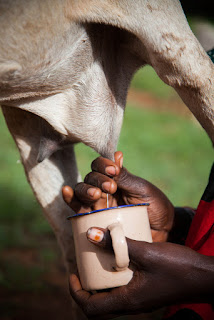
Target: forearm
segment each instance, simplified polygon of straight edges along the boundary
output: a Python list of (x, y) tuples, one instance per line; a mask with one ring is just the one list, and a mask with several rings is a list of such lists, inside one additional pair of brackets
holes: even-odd
[(185, 207), (175, 207), (174, 210), (174, 221), (173, 226), (170, 232), (169, 231), (168, 241), (173, 243), (182, 244), (182, 246), (185, 242), (191, 223), (195, 213), (195, 210), (191, 208)]
[[(214, 257), (203, 255), (193, 250), (188, 247), (170, 243), (152, 243), (149, 254), (150, 264), (154, 265), (154, 263), (151, 259), (151, 254), (159, 267), (159, 286), (160, 290), (157, 301), (154, 302), (163, 306), (172, 305), (178, 303), (212, 303), (214, 295)], [(158, 288), (156, 285), (156, 289), (158, 292)], [(155, 253), (153, 257), (153, 252)], [(153, 296), (154, 292), (152, 292)]]
[[(213, 303), (214, 291), (214, 256), (206, 256), (198, 253), (190, 249), (186, 254), (186, 262), (188, 263), (183, 265), (183, 272), (181, 267), (180, 271), (182, 271), (180, 275), (180, 280), (181, 284), (177, 292), (178, 294), (177, 301), (184, 303)], [(181, 264), (182, 267), (182, 261)]]
[(196, 267), (194, 264), (195, 273), (196, 277), (193, 278), (194, 284), (196, 289), (199, 288), (199, 295), (197, 299), (200, 301), (203, 296), (204, 303), (205, 302), (209, 303), (214, 303), (214, 256), (207, 256), (200, 254), (199, 255), (199, 262), (198, 260)]

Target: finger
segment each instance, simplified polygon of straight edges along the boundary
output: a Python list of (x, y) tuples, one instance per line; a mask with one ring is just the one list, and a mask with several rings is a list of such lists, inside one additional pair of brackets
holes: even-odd
[(78, 278), (75, 274), (71, 274), (69, 278), (69, 287), (70, 293), (74, 300), (79, 304), (81, 304), (88, 300), (91, 295), (90, 293), (82, 289), (81, 283), (80, 282)]
[[(81, 209), (81, 212), (87, 212), (93, 210), (99, 210), (105, 208), (107, 205), (107, 194), (101, 191), (100, 188), (95, 187), (91, 185), (84, 183), (80, 183), (78, 184), (77, 184), (74, 191), (75, 193), (72, 201), (70, 205), (71, 208), (76, 212), (77, 212), (78, 208)], [(113, 202), (113, 198), (109, 196), (109, 204), (111, 205)], [(79, 205), (80, 206), (81, 204), (81, 208), (77, 206)]]
[[(128, 247), (130, 259), (136, 264), (141, 266), (143, 265), (145, 260), (145, 266), (147, 263), (147, 257), (149, 257), (149, 253), (151, 249), (151, 244), (143, 241), (138, 241), (130, 239), (126, 237), (126, 239)], [(92, 227), (90, 228), (89, 228), (86, 235), (88, 240), (92, 243), (104, 249), (113, 250), (112, 246), (112, 242), (109, 230), (98, 227)]]
[(112, 177), (119, 174), (120, 170), (120, 168), (116, 163), (111, 160), (110, 160), (106, 158), (100, 157), (98, 158), (97, 158), (92, 162), (91, 167), (92, 171), (95, 171), (109, 176)]
[(69, 206), (72, 201), (74, 194), (73, 189), (69, 186), (65, 186), (63, 187), (62, 188), (62, 195), (65, 202), (66, 202)]
[(85, 313), (89, 318), (93, 317), (102, 316), (102, 320), (103, 319), (113, 318), (109, 315), (119, 311), (122, 315), (127, 300), (125, 297), (126, 292), (125, 292), (124, 288), (117, 288), (110, 291), (106, 292), (97, 293), (93, 295), (83, 289), (77, 276), (71, 273), (69, 281), (70, 293), (73, 298), (78, 305), (82, 308)]
[(120, 168), (124, 167), (123, 166), (123, 153), (120, 151), (116, 151), (118, 152), (115, 152), (114, 156), (115, 160), (115, 164)]
[(86, 204), (92, 203), (96, 201), (101, 198), (102, 194), (101, 190), (98, 188), (86, 183), (81, 182), (76, 185), (75, 188), (74, 192), (76, 197), (79, 199), (81, 203), (88, 203)]
[(91, 172), (85, 177), (84, 181), (85, 183), (96, 187), (102, 190), (103, 192), (113, 194), (115, 193), (117, 189), (117, 185), (115, 181), (107, 176), (97, 172)]
[(145, 268), (148, 266), (150, 267), (151, 263), (151, 259), (152, 243), (150, 243), (143, 241), (139, 241), (128, 238), (126, 238), (127, 243), (128, 247), (129, 254), (130, 260), (136, 264), (140, 269)]
[(64, 186), (62, 189), (62, 195), (64, 200), (72, 210), (76, 213), (80, 212), (78, 211), (85, 212), (91, 211), (88, 203), (86, 204), (81, 203), (77, 198), (74, 193), (74, 190), (69, 186)]
[(102, 248), (107, 249), (113, 250), (112, 246), (112, 242), (110, 234), (110, 231), (107, 229), (105, 229), (97, 227), (92, 227), (90, 228), (89, 228), (86, 234), (88, 240), (93, 243)]

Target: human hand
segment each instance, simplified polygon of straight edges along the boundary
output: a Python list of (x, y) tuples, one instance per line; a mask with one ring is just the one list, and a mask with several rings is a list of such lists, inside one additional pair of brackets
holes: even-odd
[[(208, 302), (212, 301), (213, 294), (214, 268), (214, 257), (204, 256), (187, 247), (169, 243), (150, 243), (133, 240), (126, 238), (129, 251), (130, 259), (137, 269), (134, 273), (132, 280), (125, 286), (112, 289), (108, 291), (92, 294), (82, 289), (80, 281), (76, 275), (70, 275), (70, 292), (73, 298), (82, 309), (88, 318), (109, 319), (126, 314), (134, 314), (144, 312), (150, 312), (162, 307), (177, 303)], [(112, 250), (109, 231), (105, 229), (93, 227), (88, 230), (87, 235), (88, 240), (104, 249)], [(99, 242), (95, 241), (95, 235), (97, 231), (99, 234)], [(101, 231), (102, 237), (100, 235)]]
[(63, 187), (62, 191), (65, 202), (77, 213), (84, 212), (106, 208), (106, 202), (107, 192), (109, 195), (109, 206), (117, 206), (127, 204), (134, 204), (146, 202), (150, 204), (148, 207), (148, 212), (153, 241), (158, 242), (166, 241), (173, 224), (174, 214), (174, 207), (162, 191), (146, 180), (131, 174), (131, 173), (122, 166), (123, 160), (123, 153), (119, 151), (115, 153), (115, 162), (105, 158), (99, 157), (92, 162), (92, 171), (85, 178), (83, 183), (77, 184), (74, 190), (68, 186)]

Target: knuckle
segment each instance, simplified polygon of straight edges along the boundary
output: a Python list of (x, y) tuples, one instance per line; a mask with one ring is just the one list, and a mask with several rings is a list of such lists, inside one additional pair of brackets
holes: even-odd
[(75, 187), (75, 193), (78, 193), (83, 191), (84, 189), (84, 184), (85, 183), (82, 182), (78, 183)]
[(117, 179), (119, 183), (123, 185), (128, 185), (130, 184), (130, 180), (131, 180), (128, 172), (127, 169), (123, 168), (122, 169), (120, 173), (116, 179), (116, 181)]
[(87, 183), (90, 181), (92, 174), (92, 172), (91, 172), (87, 174), (84, 179), (84, 182)]
[(101, 155), (100, 157), (99, 157), (92, 161), (91, 165), (91, 169), (94, 171), (97, 171), (99, 164), (102, 159)]

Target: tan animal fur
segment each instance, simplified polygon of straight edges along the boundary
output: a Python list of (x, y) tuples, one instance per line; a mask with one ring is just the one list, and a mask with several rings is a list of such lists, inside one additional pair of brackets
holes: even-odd
[(0, 0), (0, 102), (9, 129), (19, 149), (27, 177), (35, 194), (54, 230), (61, 246), (69, 270), (73, 269), (75, 264), (70, 224), (65, 217), (71, 213), (63, 202), (60, 188), (65, 184), (74, 185), (80, 180), (72, 144), (81, 141), (103, 155), (112, 158), (116, 149), (125, 107), (127, 91), (134, 72), (140, 67), (146, 64), (151, 65), (163, 81), (174, 88), (207, 132), (210, 138), (214, 143), (214, 66), (190, 29), (178, 0), (117, 0)]

